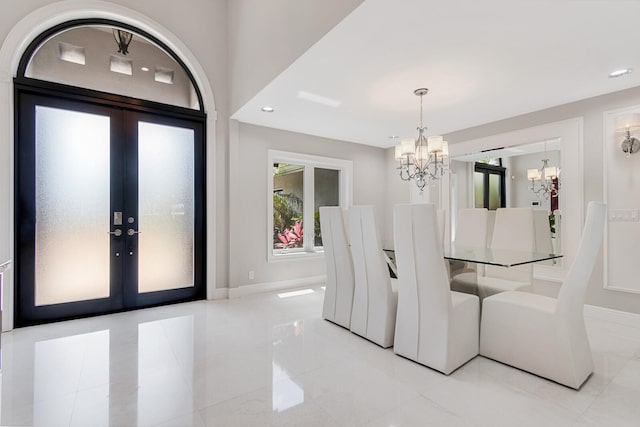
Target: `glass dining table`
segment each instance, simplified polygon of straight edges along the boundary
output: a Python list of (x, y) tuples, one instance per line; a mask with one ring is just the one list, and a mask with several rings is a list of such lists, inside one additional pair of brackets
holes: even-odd
[[(452, 261), (466, 262), (503, 267), (507, 268), (526, 264), (535, 263), (560, 258), (564, 255), (551, 253), (530, 251), (521, 251), (463, 246), (452, 244), (448, 244), (443, 249), (444, 259)], [(397, 273), (395, 261), (395, 253), (394, 249), (388, 249), (383, 249), (392, 277), (397, 277)]]
[(561, 258), (564, 255), (544, 252), (522, 251), (499, 249), (469, 247), (451, 244), (444, 248), (444, 258), (450, 260), (457, 261), (470, 262), (479, 264), (492, 265), (502, 267), (510, 267)]

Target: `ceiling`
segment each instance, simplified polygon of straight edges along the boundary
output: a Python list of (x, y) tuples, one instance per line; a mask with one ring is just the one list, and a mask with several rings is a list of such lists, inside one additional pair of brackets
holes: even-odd
[[(415, 137), (420, 108), (419, 99), (413, 93), (415, 88), (428, 87), (430, 93), (424, 97), (424, 121), (430, 135), (447, 133), (494, 121), (640, 85), (640, 54), (637, 31), (640, 14), (640, 1), (628, 0), (462, 0), (442, 1), (420, 0), (366, 0), (231, 117), (242, 122), (381, 147), (392, 147), (396, 142), (388, 136)], [(636, 72), (617, 78), (609, 78), (608, 74), (616, 69), (632, 67)], [(265, 114), (260, 108), (269, 105), (276, 110)]]

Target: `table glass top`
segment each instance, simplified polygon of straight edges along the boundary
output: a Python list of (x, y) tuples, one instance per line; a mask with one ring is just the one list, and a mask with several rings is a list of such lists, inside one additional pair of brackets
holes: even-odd
[[(446, 246), (443, 251), (445, 259), (452, 260), (505, 267), (510, 267), (560, 258), (564, 255), (558, 254), (510, 250), (473, 247), (468, 247), (451, 244)], [(388, 253), (393, 253), (393, 249), (384, 249)]]
[(504, 267), (510, 267), (560, 258), (564, 255), (559, 254), (536, 252), (520, 251), (500, 249), (469, 247), (451, 245), (444, 248), (444, 258), (451, 260), (470, 262), (481, 264), (492, 265)]

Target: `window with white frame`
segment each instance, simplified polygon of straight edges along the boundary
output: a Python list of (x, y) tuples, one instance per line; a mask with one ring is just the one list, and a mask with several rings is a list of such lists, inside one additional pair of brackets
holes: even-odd
[(307, 255), (322, 252), (322, 239), (319, 218), (319, 207), (324, 206), (346, 206), (350, 204), (352, 162), (346, 160), (269, 150), (268, 204), (269, 210), (268, 232), (269, 258), (274, 259), (296, 255)]

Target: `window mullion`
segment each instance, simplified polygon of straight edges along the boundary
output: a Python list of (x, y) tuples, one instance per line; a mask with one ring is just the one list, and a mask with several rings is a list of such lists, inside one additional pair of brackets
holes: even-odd
[(314, 252), (314, 242), (315, 238), (314, 233), (314, 167), (306, 163), (304, 170), (304, 187), (303, 218), (304, 240), (304, 250), (307, 252)]

